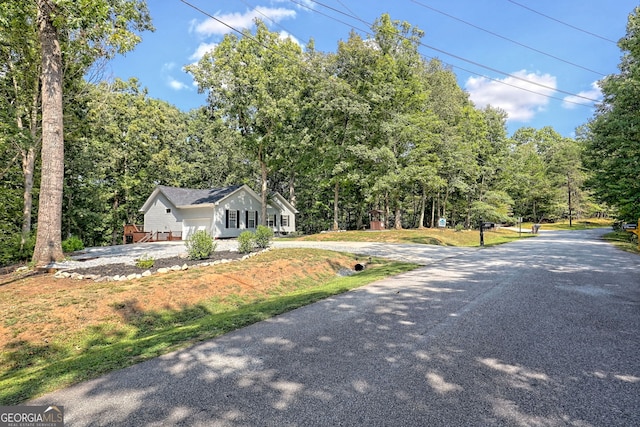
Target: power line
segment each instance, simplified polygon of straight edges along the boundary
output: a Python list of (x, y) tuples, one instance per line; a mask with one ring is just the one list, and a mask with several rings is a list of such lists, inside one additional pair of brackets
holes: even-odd
[(353, 15), (356, 15), (351, 9), (340, 0), (337, 0), (337, 2)]
[(269, 21), (280, 28), (284, 31), (300, 40), (300, 38), (296, 35), (283, 26), (273, 19), (266, 14), (261, 11), (260, 8), (249, 3), (245, 0), (239, 0), (248, 7), (252, 7), (255, 12), (259, 14), (267, 20)]
[[(432, 46), (426, 44), (422, 42), (417, 42), (422, 46), (435, 51), (496, 73), (501, 74), (516, 80), (557, 92), (585, 100), (591, 102), (597, 103), (598, 101), (594, 99), (586, 97), (582, 95), (556, 88), (509, 73), (494, 68)], [(308, 0), (314, 3), (340, 14), (356, 20), (365, 24), (369, 27), (373, 25), (355, 16), (354, 16), (322, 3), (316, 0)], [(494, 79), (489, 77), (482, 76), (494, 81), (536, 94), (547, 97), (561, 100), (573, 104), (585, 106), (585, 103), (579, 103), (553, 97), (542, 93), (536, 92), (517, 86), (509, 84), (501, 80)], [(360, 29), (329, 15), (322, 13), (295, 0), (288, 0), (291, 2), (327, 17), (341, 23), (352, 27), (367, 34), (371, 34), (368, 31)], [(477, 73), (458, 66), (451, 65), (451, 66), (470, 73), (474, 75), (478, 75)]]
[[(254, 42), (269, 50), (273, 50), (268, 46), (262, 43), (250, 34), (239, 30), (196, 6), (186, 0), (179, 0), (183, 3), (204, 15), (212, 19), (236, 33), (242, 36), (247, 37)], [(486, 76), (480, 76), (495, 82), (521, 90), (541, 96), (581, 106), (590, 106), (584, 103), (571, 101), (535, 91), (500, 80)], [(547, 86), (516, 76), (511, 77), (535, 85), (544, 87), (551, 90), (565, 93), (575, 97), (581, 98), (593, 102), (598, 102), (586, 97), (563, 91)], [(289, 0), (300, 6), (308, 9), (349, 27), (353, 27), (352, 25), (329, 15), (311, 8), (294, 0)], [(449, 65), (455, 68), (462, 70), (474, 75), (478, 75), (477, 73), (458, 66)], [(341, 12), (339, 12), (365, 23), (369, 26), (372, 25), (361, 19)], [(373, 35), (367, 31), (356, 27), (354, 28), (368, 35)], [(355, 78), (364, 82), (365, 81), (355, 75)], [(282, 59), (291, 60), (282, 55)], [(319, 77), (318, 78), (326, 79), (327, 76)], [(326, 7), (326, 6), (312, 0), (312, 1)], [(315, 73), (316, 70), (310, 70)], [(501, 72), (502, 74), (511, 75)], [(444, 54), (449, 54), (443, 51)]]
[[(216, 17), (189, 2), (185, 0), (179, 0), (183, 3), (204, 15), (212, 19), (228, 28), (234, 32), (235, 32), (279, 56), (286, 61), (291, 62), (291, 59), (271, 47), (261, 42), (248, 32), (244, 32), (236, 28)], [(317, 70), (303, 65), (302, 68), (307, 70), (310, 76), (311, 75), (322, 81), (328, 81), (333, 84), (334, 80), (331, 76), (325, 73), (322, 75), (318, 75)], [(352, 94), (360, 98), (364, 103), (369, 103), (371, 102), (367, 99), (354, 93)], [(361, 82), (366, 83), (363, 79), (356, 75), (349, 73), (353, 77)]]
[(506, 0), (511, 3), (530, 11), (534, 13), (561, 24), (581, 32), (588, 34), (592, 36), (612, 43), (617, 45), (617, 42), (589, 31), (583, 29), (550, 16), (533, 9), (527, 6), (512, 0)]
[(601, 76), (607, 75), (606, 74), (583, 66), (545, 52), (501, 35), (492, 31), (485, 29), (474, 24), (442, 11), (427, 5), (417, 0), (410, 0), (414, 3), (440, 14), (487, 33), (494, 36), (510, 42), (530, 50), (568, 64), (574, 66)]

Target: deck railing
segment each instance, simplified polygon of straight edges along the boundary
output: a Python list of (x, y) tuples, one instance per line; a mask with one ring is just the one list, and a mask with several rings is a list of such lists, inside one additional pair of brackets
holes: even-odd
[(123, 244), (164, 241), (178, 241), (182, 240), (182, 231), (158, 231), (154, 232), (150, 231), (144, 231), (142, 226), (138, 226), (134, 224), (128, 224), (124, 226)]

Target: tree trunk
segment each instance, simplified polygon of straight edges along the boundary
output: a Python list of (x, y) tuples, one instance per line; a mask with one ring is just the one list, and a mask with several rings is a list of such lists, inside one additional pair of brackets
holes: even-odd
[[(468, 201), (467, 212), (465, 222), (465, 229), (470, 229), (471, 227), (471, 215), (472, 199), (470, 193), (468, 196)], [(482, 201), (482, 199), (479, 200)]]
[(436, 198), (432, 196), (431, 218), (430, 228), (434, 228), (435, 226), (435, 221), (436, 203)]
[(572, 205), (571, 192), (570, 177), (571, 176), (567, 175), (567, 182), (568, 202), (569, 224), (570, 227), (572, 227)]
[(386, 224), (386, 228), (390, 228), (390, 217), (391, 217), (390, 213), (390, 209), (388, 193), (385, 193), (384, 200), (384, 213)]
[(402, 228), (401, 215), (401, 209), (399, 205), (397, 203), (396, 208), (394, 214), (395, 215), (394, 222), (394, 228), (397, 230), (401, 230)]
[(297, 200), (295, 190), (295, 174), (293, 171), (289, 179), (289, 202), (295, 209)]
[(445, 192), (444, 199), (442, 202), (442, 217), (445, 218), (446, 218), (446, 207), (448, 200), (449, 192), (447, 189)]
[(426, 209), (426, 204), (427, 200), (426, 189), (423, 188), (422, 193), (420, 210), (418, 222), (418, 229), (423, 229), (425, 228), (424, 224), (424, 220)]
[(261, 215), (260, 224), (266, 226), (267, 224), (267, 195), (268, 191), (267, 186), (267, 165), (260, 155), (261, 179), (261, 205), (262, 203), (261, 211)]
[(43, 267), (53, 261), (63, 260), (64, 256), (61, 245), (61, 227), (64, 166), (63, 113), (62, 94), (63, 86), (62, 57), (58, 34), (53, 22), (54, 6), (50, 0), (38, 0), (37, 4), (38, 10), (37, 20), (39, 37), (41, 46), (42, 68), (42, 170), (39, 203), (37, 235), (33, 257), (33, 261), (37, 267)]
[(339, 216), (339, 209), (338, 205), (339, 199), (339, 183), (336, 182), (334, 186), (334, 214), (333, 225), (332, 229), (335, 231), (339, 230), (339, 224), (338, 220)]
[[(113, 218), (112, 224), (113, 224), (111, 241), (111, 245), (114, 246), (118, 244), (118, 217), (119, 199), (118, 193), (116, 192), (112, 206)], [(151, 230), (145, 230), (148, 231), (153, 231)]]
[(23, 193), (23, 214), (20, 249), (23, 250), (31, 230), (31, 220), (33, 200), (34, 171), (35, 167), (36, 151), (34, 145), (27, 150), (22, 152), (22, 168), (24, 180)]
[[(26, 148), (16, 143), (20, 155), (22, 159), (23, 187), (23, 211), (21, 235), (20, 250), (24, 249), (27, 240), (31, 231), (32, 218), (34, 174), (35, 168), (35, 162), (39, 145), (38, 132), (39, 95), (40, 75), (37, 74), (33, 82), (33, 95), (31, 104), (29, 121), (30, 145)], [(16, 77), (11, 58), (6, 62), (12, 73), (12, 81), (16, 103), (20, 98), (20, 93), (21, 89)], [(21, 134), (24, 130), (24, 124), (22, 116), (23, 112), (21, 108), (17, 104), (16, 109), (16, 125)]]

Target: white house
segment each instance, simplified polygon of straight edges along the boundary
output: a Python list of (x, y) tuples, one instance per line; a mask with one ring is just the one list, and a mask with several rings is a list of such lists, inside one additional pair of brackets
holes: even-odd
[[(183, 240), (197, 230), (205, 230), (215, 238), (228, 238), (237, 237), (243, 230), (254, 230), (260, 224), (261, 206), (261, 197), (246, 185), (239, 185), (213, 189), (191, 189), (158, 185), (140, 209), (144, 214), (144, 232), (181, 232)], [(273, 193), (269, 199), (267, 207), (267, 225), (277, 233), (284, 234), (294, 232), (296, 228), (295, 215), (298, 211), (279, 193)]]

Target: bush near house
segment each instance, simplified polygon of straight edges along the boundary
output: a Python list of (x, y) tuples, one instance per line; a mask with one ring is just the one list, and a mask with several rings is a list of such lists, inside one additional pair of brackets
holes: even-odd
[(250, 231), (243, 231), (238, 238), (238, 252), (245, 254), (249, 253), (253, 250), (255, 243), (255, 238), (254, 234)]
[(199, 230), (189, 236), (186, 242), (186, 246), (189, 259), (193, 260), (206, 259), (216, 248), (217, 244), (215, 244), (212, 236), (204, 230)]
[(269, 247), (271, 243), (272, 238), (274, 237), (274, 233), (272, 229), (266, 226), (259, 225), (256, 230), (254, 240), (255, 238), (255, 244), (258, 248), (263, 249)]

